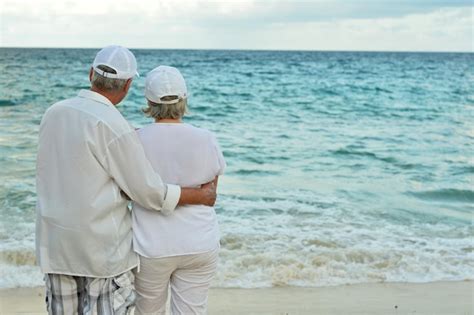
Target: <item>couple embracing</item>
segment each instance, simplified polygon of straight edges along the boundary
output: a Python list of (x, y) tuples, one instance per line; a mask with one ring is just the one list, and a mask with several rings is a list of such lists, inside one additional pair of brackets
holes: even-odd
[(115, 108), (125, 97), (137, 72), (136, 58), (128, 49), (120, 46), (107, 46), (97, 54), (90, 70), (91, 90), (81, 90), (77, 96), (54, 104), (44, 114), (40, 127), (37, 163), (37, 198), (36, 241), (37, 259), (45, 276), (47, 309), (49, 314), (128, 314), (136, 303), (135, 314), (164, 314), (169, 289), (171, 293), (171, 314), (206, 314), (208, 290), (217, 267), (219, 244), (219, 232), (214, 208), (218, 176), (222, 174), (226, 165), (215, 136), (210, 132), (182, 122), (187, 106), (187, 88), (183, 77), (175, 67), (159, 66), (146, 76), (144, 113), (155, 122), (136, 131)]

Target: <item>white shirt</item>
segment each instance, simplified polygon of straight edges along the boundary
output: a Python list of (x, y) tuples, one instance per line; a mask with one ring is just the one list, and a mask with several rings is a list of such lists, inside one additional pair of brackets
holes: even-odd
[[(211, 132), (182, 123), (155, 123), (140, 129), (138, 133), (146, 154), (153, 167), (162, 177), (166, 182), (185, 187), (197, 187), (202, 184), (213, 180), (215, 176), (222, 174), (226, 166), (222, 153), (219, 148), (216, 138)], [(147, 207), (138, 201), (133, 204), (133, 219), (134, 249), (142, 256), (153, 258), (200, 253), (213, 250), (219, 247), (219, 233), (216, 215), (213, 207), (198, 205), (190, 205), (178, 207), (171, 215), (166, 216), (158, 212), (153, 212), (146, 209)]]
[(82, 90), (77, 97), (56, 103), (47, 110), (43, 117), (40, 127), (37, 163), (37, 200), (36, 241), (37, 257), (43, 272), (92, 277), (111, 277), (136, 267), (139, 259), (132, 248), (132, 222), (127, 200), (120, 192), (125, 192), (132, 200), (136, 200), (150, 209), (172, 212), (178, 202), (180, 195), (180, 187), (163, 183), (148, 161), (135, 131), (107, 98), (92, 91)]

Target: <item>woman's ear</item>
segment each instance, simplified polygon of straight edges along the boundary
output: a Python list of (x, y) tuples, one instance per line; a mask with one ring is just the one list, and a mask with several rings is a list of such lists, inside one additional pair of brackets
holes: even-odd
[(90, 82), (92, 81), (93, 73), (93, 67), (91, 67), (90, 70), (89, 74), (89, 78)]

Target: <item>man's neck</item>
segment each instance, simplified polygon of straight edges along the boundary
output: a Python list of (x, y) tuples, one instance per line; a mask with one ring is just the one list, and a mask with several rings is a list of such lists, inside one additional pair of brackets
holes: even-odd
[(100, 94), (108, 99), (114, 106), (118, 104), (121, 100), (116, 94), (110, 93), (106, 91), (100, 90), (93, 86), (90, 89), (90, 90), (99, 94)]

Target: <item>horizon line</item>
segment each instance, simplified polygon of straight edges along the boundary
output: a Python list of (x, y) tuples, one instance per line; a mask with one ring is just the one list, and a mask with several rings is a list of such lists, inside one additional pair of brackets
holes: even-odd
[[(238, 51), (271, 52), (353, 52), (376, 53), (462, 53), (467, 54), (474, 53), (472, 50), (468, 51), (442, 50), (356, 50), (344, 49), (340, 50), (328, 49), (276, 49), (230, 48), (161, 48), (139, 47), (127, 47), (128, 49), (135, 50), (186, 50), (219, 51)], [(106, 46), (98, 47), (70, 47), (48, 46), (0, 46), (0, 49), (85, 49), (101, 49)]]

